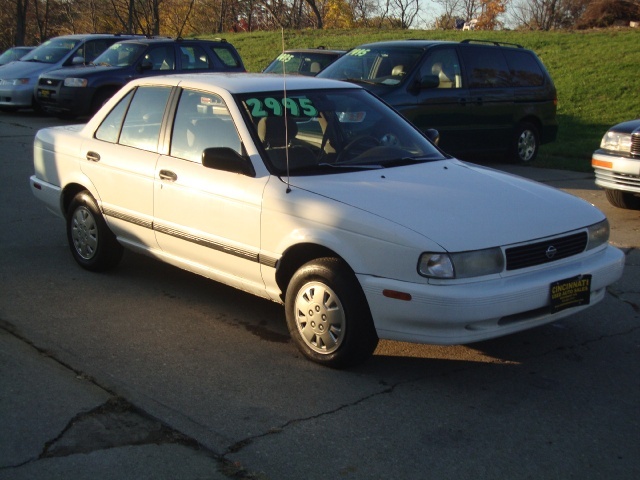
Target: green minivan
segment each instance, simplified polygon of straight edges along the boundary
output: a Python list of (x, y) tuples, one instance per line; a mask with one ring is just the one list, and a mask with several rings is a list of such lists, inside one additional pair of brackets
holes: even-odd
[(514, 162), (527, 163), (535, 159), (540, 145), (556, 140), (558, 125), (556, 117), (557, 103), (556, 89), (546, 69), (535, 53), (518, 45), (472, 40), (453, 42), (422, 40), (400, 40), (365, 44), (352, 49), (320, 73), (319, 77), (345, 80), (360, 84), (397, 109), (420, 129), (437, 129), (440, 134), (439, 146), (446, 152), (464, 159), (501, 155)]

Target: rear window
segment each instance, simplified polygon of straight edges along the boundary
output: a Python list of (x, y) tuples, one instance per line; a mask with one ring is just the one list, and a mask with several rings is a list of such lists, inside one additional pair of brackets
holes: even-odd
[(531, 52), (519, 50), (505, 50), (504, 52), (510, 71), (512, 78), (512, 82), (514, 86), (522, 87), (531, 86), (541, 86), (544, 82), (544, 74), (541, 66)]

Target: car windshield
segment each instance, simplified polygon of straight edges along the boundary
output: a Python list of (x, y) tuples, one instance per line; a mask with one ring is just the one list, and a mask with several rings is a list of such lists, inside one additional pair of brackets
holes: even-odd
[(27, 61), (53, 64), (59, 62), (81, 42), (77, 39), (70, 39), (58, 38), (47, 41), (24, 56), (20, 61)]
[(276, 173), (294, 175), (349, 172), (354, 170), (388, 168), (412, 163), (444, 159), (444, 155), (419, 131), (393, 110), (363, 89), (319, 90), (259, 93), (243, 95), (240, 100), (263, 147), (266, 159)]
[(309, 76), (315, 75), (335, 60), (339, 55), (339, 53), (326, 53), (322, 51), (316, 52), (284, 52), (277, 57), (264, 71), (264, 73), (277, 73), (282, 74), (283, 72), (294, 74), (299, 74)]
[(403, 80), (404, 76), (412, 70), (422, 55), (423, 50), (419, 48), (396, 47), (378, 48), (369, 47), (352, 49), (321, 72), (320, 77), (359, 82), (386, 85), (397, 85)]
[(147, 46), (133, 43), (115, 43), (92, 61), (93, 65), (105, 66), (112, 66), (125, 67), (133, 65), (145, 50)]

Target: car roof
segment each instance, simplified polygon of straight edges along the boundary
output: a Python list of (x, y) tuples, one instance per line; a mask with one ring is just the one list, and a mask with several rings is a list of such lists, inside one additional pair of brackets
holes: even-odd
[(346, 50), (334, 49), (328, 49), (321, 47), (315, 48), (298, 48), (288, 49), (284, 50), (284, 53), (318, 53), (323, 54), (321, 53), (334, 54), (341, 54), (346, 52)]
[(107, 38), (121, 37), (124, 38), (132, 38), (136, 36), (135, 34), (123, 34), (117, 33), (119, 34), (97, 33), (93, 33), (91, 34), (75, 34), (63, 35), (50, 38), (49, 40), (62, 39), (84, 39)]
[(145, 85), (154, 84), (169, 85), (202, 89), (214, 86), (221, 88), (233, 94), (240, 94), (252, 92), (268, 92), (284, 90), (327, 89), (361, 89), (361, 87), (350, 83), (331, 79), (322, 79), (314, 77), (298, 76), (287, 76), (285, 81), (280, 75), (256, 73), (228, 73), (223, 72), (209, 73), (176, 74), (143, 78), (130, 82), (130, 85)]
[(378, 48), (383, 47), (383, 48), (392, 47), (406, 47), (425, 48), (437, 45), (457, 44), (460, 42), (451, 41), (431, 40), (409, 39), (405, 39), (403, 40), (394, 40), (375, 42), (359, 45), (355, 48), (361, 48), (374, 47)]
[(194, 43), (203, 44), (213, 44), (218, 45), (223, 44), (232, 45), (224, 39), (207, 40), (195, 39), (189, 39), (166, 37), (152, 37), (150, 38), (135, 38), (125, 39), (117, 43), (139, 43), (143, 44), (166, 43), (179, 43), (190, 44)]

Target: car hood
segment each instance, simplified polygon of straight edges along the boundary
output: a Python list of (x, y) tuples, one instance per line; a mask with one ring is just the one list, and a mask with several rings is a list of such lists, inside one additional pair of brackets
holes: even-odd
[(63, 79), (69, 77), (87, 77), (96, 74), (100, 74), (106, 71), (121, 70), (127, 67), (108, 66), (88, 65), (81, 65), (79, 66), (74, 66), (66, 67), (54, 70), (47, 73), (47, 78), (56, 79)]
[(621, 133), (626, 133), (630, 134), (640, 130), (640, 119), (635, 119), (637, 120), (632, 120), (621, 123), (616, 125), (609, 130)]
[(499, 171), (454, 160), (445, 160), (411, 166), (316, 177), (291, 177), (290, 184), (383, 218), (425, 236), (450, 252), (473, 250), (507, 245), (560, 234), (594, 224), (606, 218), (601, 212), (583, 200), (548, 186)]
[(10, 79), (11, 78), (24, 78), (36, 76), (50, 69), (58, 67), (54, 64), (38, 62), (21, 61), (19, 60), (0, 67), (0, 78)]

